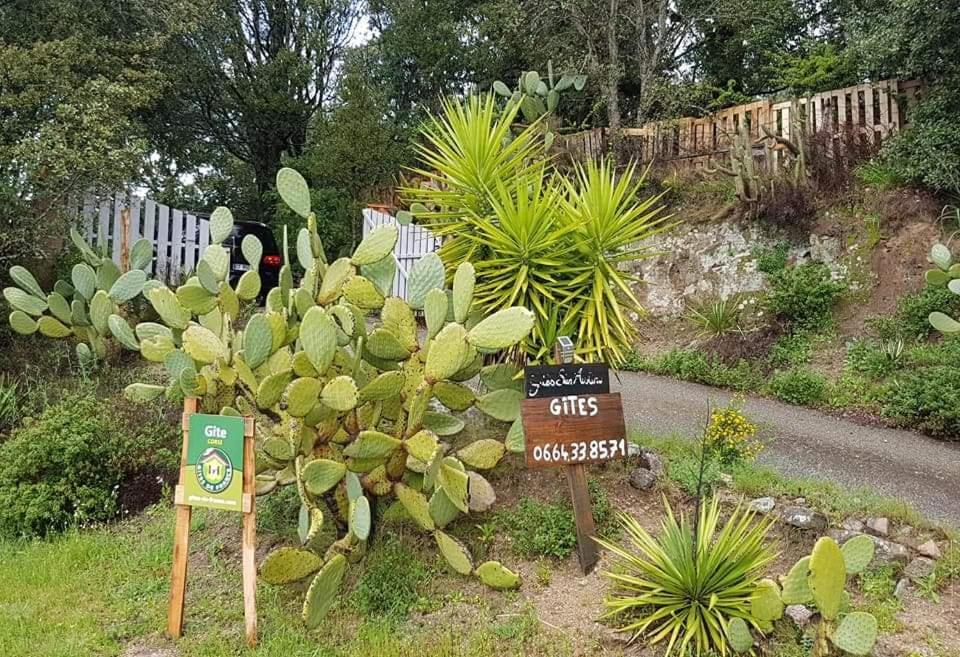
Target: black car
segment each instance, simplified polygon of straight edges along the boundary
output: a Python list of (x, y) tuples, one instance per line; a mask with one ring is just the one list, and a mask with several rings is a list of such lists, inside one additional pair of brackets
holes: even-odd
[(242, 275), (251, 268), (242, 254), (241, 247), (242, 240), (246, 235), (251, 234), (258, 238), (263, 247), (263, 253), (258, 267), (261, 280), (261, 299), (265, 297), (266, 293), (271, 289), (278, 286), (279, 278), (279, 272), (284, 262), (272, 232), (268, 226), (259, 222), (236, 221), (232, 233), (222, 244), (230, 250), (231, 266), (229, 278), (231, 286), (236, 287), (237, 282)]

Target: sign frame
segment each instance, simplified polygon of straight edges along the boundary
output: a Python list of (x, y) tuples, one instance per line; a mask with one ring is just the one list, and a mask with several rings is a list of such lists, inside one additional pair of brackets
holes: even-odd
[[(196, 480), (196, 473), (190, 470), (188, 449), (190, 434), (191, 416), (197, 414), (198, 399), (194, 397), (184, 398), (181, 426), (182, 434), (181, 461), (178, 484), (175, 490), (174, 502), (176, 507), (170, 598), (168, 610), (167, 631), (172, 638), (182, 637), (189, 551), (189, 534), (193, 507), (187, 502), (186, 483), (192, 477)], [(245, 416), (239, 419), (243, 421), (241, 503), (238, 510), (242, 512), (242, 568), (245, 635), (248, 646), (255, 647), (257, 642), (256, 580), (255, 546), (256, 542), (255, 466), (254, 446), (255, 426), (253, 417)]]
[[(606, 462), (619, 456), (626, 457), (628, 453), (625, 424), (620, 393), (589, 394), (583, 395), (533, 399), (525, 399), (522, 403), (522, 418), (525, 440), (526, 464), (528, 468), (543, 468), (561, 465), (592, 464)], [(577, 413), (583, 410), (586, 414), (558, 414), (554, 411)], [(544, 449), (547, 453), (544, 459)]]

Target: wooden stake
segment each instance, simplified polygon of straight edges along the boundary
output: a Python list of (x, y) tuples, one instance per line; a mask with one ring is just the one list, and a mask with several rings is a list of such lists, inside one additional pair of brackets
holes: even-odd
[[(587, 486), (585, 465), (581, 464), (574, 464), (565, 466), (567, 480), (572, 500), (576, 527), (578, 547), (578, 557), (582, 572), (587, 575), (597, 562), (598, 558), (596, 545), (593, 538), (596, 534), (595, 522), (593, 517), (590, 496)], [(573, 345), (569, 338), (561, 336), (555, 345), (554, 356), (556, 364), (573, 362)]]
[(255, 548), (256, 544), (256, 515), (255, 490), (254, 421), (252, 417), (245, 417), (243, 482), (244, 508), (242, 523), (242, 566), (245, 632), (247, 645), (255, 648), (257, 641), (256, 580)]
[(185, 472), (187, 461), (187, 451), (189, 428), (189, 416), (197, 411), (197, 398), (185, 398), (183, 408), (181, 461), (176, 498), (176, 516), (174, 534), (173, 559), (167, 631), (172, 638), (182, 637), (189, 545), (189, 537), (192, 509), (189, 505), (183, 503), (182, 490), (185, 480)]
[(124, 207), (121, 211), (121, 225), (122, 229), (121, 233), (120, 266), (121, 271), (125, 272), (129, 271), (130, 219), (130, 208)]

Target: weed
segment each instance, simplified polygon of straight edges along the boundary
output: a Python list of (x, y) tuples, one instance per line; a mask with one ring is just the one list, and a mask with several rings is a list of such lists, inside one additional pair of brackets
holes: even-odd
[(756, 260), (757, 264), (757, 270), (768, 275), (773, 275), (785, 269), (787, 265), (790, 246), (788, 242), (780, 242), (772, 247), (764, 247), (758, 248), (753, 251), (753, 256)]
[(536, 572), (537, 581), (542, 586), (547, 588), (550, 584), (552, 579), (552, 570), (548, 561), (544, 559), (540, 559), (537, 563)]
[(768, 356), (769, 364), (774, 367), (796, 367), (809, 363), (813, 352), (813, 342), (810, 335), (804, 331), (794, 331), (780, 337), (773, 345)]
[(887, 417), (909, 422), (914, 426), (929, 433), (949, 438), (960, 438), (960, 367), (949, 365), (939, 365), (908, 370), (900, 374), (887, 389), (882, 399), (882, 414)]
[(364, 563), (364, 569), (353, 592), (352, 601), (355, 607), (366, 616), (382, 616), (394, 620), (404, 619), (419, 599), (418, 586), (428, 578), (430, 571), (416, 553), (404, 543), (390, 535), (379, 543), (371, 550)]
[(522, 556), (533, 557), (545, 556), (562, 560), (571, 554), (576, 545), (575, 525), (572, 512), (567, 507), (542, 502), (525, 496), (514, 509), (504, 510), (497, 514), (497, 521), (505, 530), (512, 542), (513, 549)]
[(885, 565), (865, 571), (859, 575), (860, 589), (864, 596), (865, 604), (860, 607), (860, 611), (865, 611), (874, 615), (878, 622), (878, 629), (882, 632), (895, 632), (898, 627), (896, 615), (901, 609), (901, 603), (894, 595), (896, 584), (893, 566)]
[(834, 280), (828, 267), (822, 262), (810, 262), (783, 269), (769, 276), (772, 290), (766, 300), (768, 309), (776, 316), (785, 319), (798, 328), (816, 331), (820, 331), (828, 327), (832, 321), (832, 310), (834, 305), (848, 288), (844, 283)]
[(907, 337), (914, 338), (926, 338), (931, 334), (932, 328), (928, 319), (930, 312), (941, 311), (953, 316), (960, 312), (960, 296), (954, 294), (948, 289), (944, 287), (926, 287), (921, 291), (901, 297), (898, 302), (896, 316), (902, 334)]
[(876, 379), (884, 378), (899, 368), (904, 351), (904, 341), (900, 338), (884, 339), (879, 343), (869, 339), (856, 339), (848, 345), (845, 366), (855, 373), (866, 375)]

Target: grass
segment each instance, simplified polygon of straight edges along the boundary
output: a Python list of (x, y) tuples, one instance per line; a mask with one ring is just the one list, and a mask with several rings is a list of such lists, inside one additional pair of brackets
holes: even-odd
[[(110, 657), (121, 655), (127, 646), (168, 647), (174, 645), (163, 636), (168, 592), (173, 514), (171, 507), (159, 504), (137, 519), (117, 525), (69, 533), (57, 539), (41, 542), (0, 542), (0, 655), (7, 657)], [(220, 657), (228, 655), (335, 657), (360, 657), (374, 654), (383, 657), (504, 657), (508, 656), (567, 657), (575, 652), (571, 639), (540, 624), (529, 609), (500, 618), (480, 600), (452, 627), (445, 628), (383, 622), (383, 617), (373, 616), (367, 621), (356, 613), (350, 595), (343, 595), (320, 630), (310, 634), (300, 622), (301, 592), (294, 587), (258, 586), (260, 644), (255, 652), (244, 647), (242, 601), (238, 548), (240, 529), (236, 516), (197, 510), (194, 515), (191, 537), (191, 557), (184, 637), (175, 644), (180, 657)], [(356, 566), (359, 596), (394, 609), (396, 598), (373, 596), (363, 583), (377, 577), (367, 572), (400, 574), (398, 560), (410, 554), (394, 547), (378, 557), (376, 548), (366, 558), (374, 563)], [(463, 587), (459, 577), (431, 573), (436, 588), (454, 590)], [(268, 534), (260, 541), (274, 541)]]
[(857, 610), (873, 614), (878, 622), (878, 629), (883, 633), (895, 633), (900, 628), (896, 618), (897, 613), (902, 609), (901, 603), (894, 595), (896, 580), (893, 567), (888, 565), (868, 569), (859, 575), (859, 586), (864, 598), (864, 604), (857, 605)]

